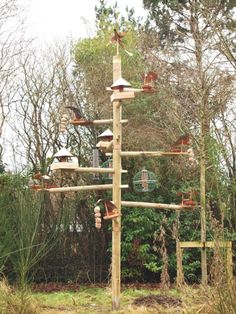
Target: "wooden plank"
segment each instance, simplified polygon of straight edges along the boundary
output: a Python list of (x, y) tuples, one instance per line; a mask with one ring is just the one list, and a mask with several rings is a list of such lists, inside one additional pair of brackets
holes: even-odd
[(122, 157), (140, 157), (144, 156), (157, 157), (162, 157), (167, 156), (172, 157), (182, 155), (190, 155), (186, 152), (172, 152), (154, 151), (123, 151), (120, 153)]
[[(93, 185), (81, 186), (67, 187), (63, 187), (47, 189), (45, 190), (51, 193), (64, 192), (70, 192), (85, 191), (102, 190), (108, 190), (113, 188), (113, 185), (111, 184), (106, 184), (102, 185)], [(121, 188), (127, 188), (130, 186), (126, 185), (121, 185), (120, 189)]]
[(78, 163), (62, 162), (58, 162), (56, 163), (52, 163), (50, 167), (52, 171), (57, 170), (61, 170), (59, 169), (66, 170), (74, 170), (78, 168)]
[[(112, 168), (107, 168), (91, 167), (79, 167), (74, 170), (77, 172), (81, 172), (98, 173), (114, 173), (114, 169)], [(123, 173), (128, 173), (128, 171), (123, 169), (120, 171)]]
[[(217, 242), (211, 241), (206, 241), (205, 243), (200, 241), (180, 241), (179, 244), (181, 248), (213, 248), (215, 247), (216, 243)], [(219, 247), (223, 247), (228, 248), (232, 247), (232, 242), (230, 241), (219, 241), (217, 244)]]
[(132, 99), (135, 97), (134, 92), (128, 91), (130, 92), (115, 92), (111, 95), (110, 99), (111, 97), (111, 102), (123, 100), (127, 100)]
[(151, 208), (162, 209), (166, 209), (179, 210), (184, 209), (186, 208), (181, 205), (171, 204), (154, 203), (142, 202), (125, 201), (121, 201), (121, 205), (123, 206), (130, 207), (134, 207)]
[[(103, 119), (99, 120), (92, 120), (91, 123), (93, 125), (100, 125), (109, 124), (113, 124), (113, 119)], [(69, 123), (72, 124), (76, 126), (76, 125), (80, 125), (80, 122), (75, 120), (70, 120)], [(124, 119), (119, 122), (122, 124), (128, 123), (128, 119)]]

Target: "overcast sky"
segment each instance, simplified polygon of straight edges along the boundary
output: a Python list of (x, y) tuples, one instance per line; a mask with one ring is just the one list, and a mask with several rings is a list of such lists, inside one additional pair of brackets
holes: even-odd
[[(41, 41), (45, 41), (48, 43), (52, 40), (68, 37), (77, 38), (87, 37), (94, 27), (95, 13), (94, 6), (99, 4), (99, 0), (19, 0), (25, 10), (24, 14), (26, 18), (27, 33), (34, 37), (36, 37)], [(141, 0), (130, 0), (126, 1), (122, 0), (117, 0), (118, 7), (121, 12), (125, 12), (125, 7), (134, 8), (136, 16), (144, 16), (143, 1)], [(116, 2), (112, 0), (107, 0), (108, 5), (112, 5)], [(84, 20), (89, 21), (85, 24)]]

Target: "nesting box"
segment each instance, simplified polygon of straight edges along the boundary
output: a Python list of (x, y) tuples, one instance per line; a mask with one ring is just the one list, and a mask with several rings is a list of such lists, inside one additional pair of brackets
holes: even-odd
[(68, 170), (76, 170), (74, 169), (78, 168), (78, 161), (75, 161), (77, 158), (72, 155), (66, 148), (63, 148), (60, 150), (53, 156), (54, 160), (54, 161), (51, 166), (51, 170), (53, 171), (61, 169)]
[(103, 152), (111, 152), (113, 147), (113, 143), (112, 142), (113, 138), (113, 134), (110, 129), (108, 129), (103, 132), (103, 133), (98, 136), (99, 140), (98, 145), (97, 143), (96, 147)]

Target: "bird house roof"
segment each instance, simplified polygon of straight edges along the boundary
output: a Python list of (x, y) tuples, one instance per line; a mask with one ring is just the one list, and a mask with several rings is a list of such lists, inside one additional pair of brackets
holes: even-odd
[(73, 157), (73, 156), (67, 149), (63, 147), (63, 148), (58, 151), (53, 157)]
[(120, 78), (117, 80), (112, 84), (111, 89), (114, 89), (118, 87), (131, 87), (131, 84), (122, 78)]
[(101, 134), (97, 137), (108, 137), (113, 136), (113, 134), (110, 129), (105, 130), (102, 134)]

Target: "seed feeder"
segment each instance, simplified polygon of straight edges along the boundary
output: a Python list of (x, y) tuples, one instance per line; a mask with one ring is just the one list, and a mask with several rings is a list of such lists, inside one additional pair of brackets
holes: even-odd
[(125, 88), (130, 88), (131, 86), (131, 84), (122, 78), (120, 78), (114, 82), (111, 86), (111, 89), (114, 91), (120, 91), (120, 92), (124, 91)]
[(72, 155), (67, 149), (63, 147), (63, 148), (56, 153), (53, 157), (54, 158), (54, 162), (52, 163), (51, 168), (52, 171), (61, 169), (64, 170), (76, 170), (74, 169), (78, 168), (78, 160), (76, 163), (73, 159), (77, 158)]
[(156, 187), (157, 183), (157, 179), (155, 174), (145, 169), (143, 169), (135, 175), (133, 179), (133, 183), (134, 189), (136, 192), (149, 192), (153, 191)]
[(113, 134), (110, 129), (108, 129), (103, 132), (103, 133), (98, 136), (99, 140), (98, 144), (96, 146), (98, 149), (105, 153), (107, 152), (111, 152), (112, 150), (113, 138)]

